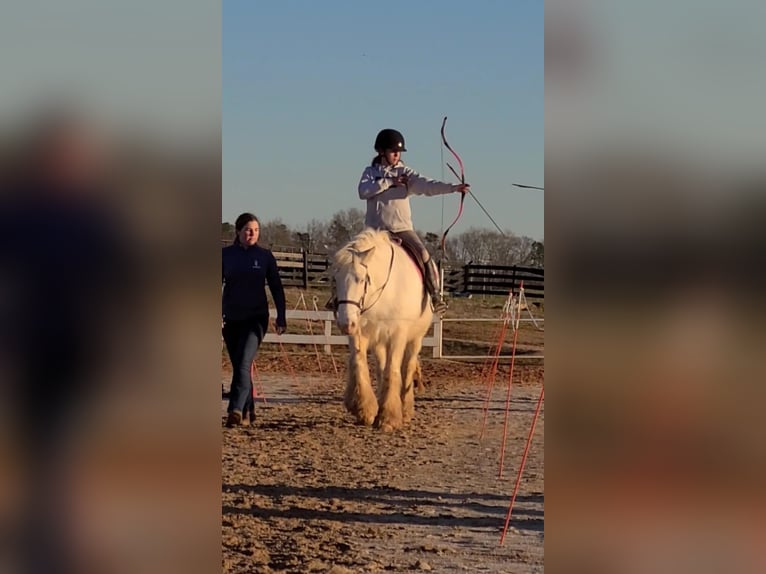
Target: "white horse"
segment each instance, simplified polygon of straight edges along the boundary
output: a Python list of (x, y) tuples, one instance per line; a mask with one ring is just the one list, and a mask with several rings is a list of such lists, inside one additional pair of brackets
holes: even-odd
[[(341, 331), (349, 336), (349, 359), (348, 378), (344, 400), (347, 410), (354, 415), (359, 423), (367, 425), (375, 424), (385, 432), (397, 429), (410, 420), (414, 414), (413, 376), (419, 367), (418, 358), (423, 338), (431, 325), (433, 316), (430, 301), (423, 287), (422, 277), (415, 264), (401, 246), (392, 242), (387, 232), (365, 229), (335, 254), (332, 273), (336, 285), (337, 307), (336, 321)], [(372, 390), (367, 355), (369, 349), (374, 351), (377, 363), (377, 398)]]

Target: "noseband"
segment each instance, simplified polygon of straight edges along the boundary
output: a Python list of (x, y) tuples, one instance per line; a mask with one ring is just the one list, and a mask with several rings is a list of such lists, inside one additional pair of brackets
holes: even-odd
[[(370, 283), (370, 278), (369, 271), (366, 271), (364, 282), (364, 289), (361, 298), (357, 301), (345, 299), (343, 300), (336, 300), (335, 305), (335, 310), (336, 314), (339, 306), (344, 304), (351, 305), (358, 307), (361, 314), (373, 307), (378, 302), (382, 296), (383, 291), (387, 285), (391, 276), (394, 259), (394, 246), (391, 244), (391, 257), (386, 279), (382, 286), (373, 293), (379, 292), (380, 293), (373, 303), (366, 307), (365, 306), (365, 299), (367, 295), (367, 290)], [(367, 270), (367, 266), (365, 265), (365, 269)]]

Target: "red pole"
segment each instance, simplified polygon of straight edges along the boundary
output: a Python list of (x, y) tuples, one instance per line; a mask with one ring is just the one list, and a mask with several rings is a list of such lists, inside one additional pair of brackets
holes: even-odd
[[(317, 360), (318, 367), (320, 374), (323, 374), (323, 370), (321, 362), (317, 344), (314, 342), (314, 347), (315, 353)], [(306, 317), (306, 322), (308, 330), (313, 339), (314, 334), (310, 318)], [(307, 304), (304, 296), (301, 292), (300, 299), (303, 303), (303, 307), (306, 312), (308, 312)], [(296, 307), (297, 310), (297, 304)]]
[(258, 392), (256, 392), (256, 386), (257, 385), (253, 384), (253, 390), (252, 394), (254, 399), (257, 398), (259, 392), (264, 403), (267, 402), (262, 382), (255, 361), (251, 362), (251, 380), (257, 381), (258, 387)]
[[(293, 381), (297, 383), (296, 375), (289, 360), (287, 353), (281, 340), (281, 335), (277, 334), (278, 343), (285, 363), (291, 376)], [(276, 332), (276, 324), (273, 325)]]
[(512, 347), (511, 360), (506, 401), (505, 416), (503, 430), (502, 446), (501, 448), (498, 478), (502, 478), (504, 462), (504, 456), (506, 448), (507, 432), (510, 407), (511, 398), (512, 382), (515, 361), (515, 357), (519, 327), (521, 296), (523, 292), (523, 280), (520, 285), (520, 293), (514, 329), (514, 335)]
[(544, 398), (544, 382), (543, 384), (531, 426), (526, 445), (522, 458), (518, 473), (512, 497), (506, 518), (500, 541), (501, 546), (503, 544), (511, 518), (513, 508), (520, 484), (521, 477), (523, 472), (534, 431)]
[[(498, 330), (499, 335), (495, 349), (493, 360), (487, 373), (487, 388), (483, 410), (483, 421), (479, 439), (483, 439), (486, 426), (491, 395), (498, 366), (499, 357), (505, 337), (510, 316), (508, 310), (512, 301), (512, 290), (511, 290), (502, 311), (501, 317), (503, 322)], [(482, 378), (483, 378), (486, 367), (482, 368)]]
[(483, 439), (484, 433), (486, 426), (490, 401), (498, 366), (499, 356), (505, 338), (508, 322), (506, 319), (503, 324), (500, 331), (500, 335), (497, 343), (493, 361), (488, 375), (486, 393), (483, 410), (483, 419), (482, 428), (480, 434), (480, 440)]

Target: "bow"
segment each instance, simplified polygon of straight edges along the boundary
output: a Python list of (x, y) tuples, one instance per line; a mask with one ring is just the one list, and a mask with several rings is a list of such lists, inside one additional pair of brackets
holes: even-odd
[[(446, 115), (443, 120), (440, 132), (443, 144), (450, 151), (457, 161), (460, 168), (460, 175), (448, 162), (446, 165), (455, 176), (459, 179), (461, 183), (465, 183), (465, 176), (463, 163), (460, 157), (453, 149), (447, 141), (445, 134), (445, 128), (447, 119)], [(451, 224), (447, 227), (443, 234), (441, 241), (441, 249), (443, 255), (445, 252), (446, 238), (449, 231), (456, 223), (462, 214), (466, 192), (462, 192), (461, 195), (458, 212)]]
[[(446, 238), (449, 231), (456, 223), (462, 214), (465, 197), (469, 193), (477, 204), (492, 222), (501, 235), (505, 237), (505, 234), (489, 213), (479, 201), (470, 189), (466, 192), (462, 192), (458, 212), (455, 218), (444, 232), (441, 241), (441, 250), (443, 255), (445, 252), (446, 242)], [(445, 127), (448, 116), (445, 116), (442, 123), (441, 130), (441, 135), (442, 141), (445, 146), (456, 159), (460, 168), (460, 174), (447, 161), (446, 165), (455, 176), (461, 183), (465, 184), (465, 176), (463, 163), (460, 157), (449, 144), (446, 139), (445, 132)]]

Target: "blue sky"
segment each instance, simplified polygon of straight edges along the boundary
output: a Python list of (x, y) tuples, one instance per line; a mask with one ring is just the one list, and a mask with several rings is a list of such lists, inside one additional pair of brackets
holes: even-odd
[[(453, 181), (453, 176), (442, 164), (439, 130), (443, 116), (448, 116), (446, 137), (465, 162), (466, 177), (477, 197), (503, 229), (543, 240), (543, 192), (517, 189), (511, 183), (544, 186), (543, 63), (543, 2), (539, 0), (511, 0), (386, 2), (284, 0), (226, 1), (223, 5), (222, 94), (223, 164), (223, 220), (233, 221), (239, 213), (250, 210), (264, 220), (280, 218), (293, 228), (302, 229), (311, 219), (328, 220), (337, 210), (366, 207), (355, 191), (362, 171), (372, 158), (374, 137), (381, 128), (394, 127), (404, 133), (409, 151), (402, 156), (405, 162), (423, 175)], [(417, 230), (438, 232), (451, 222), (458, 210), (458, 194), (442, 198), (412, 198), (413, 219)], [(462, 217), (450, 234), (456, 234), (472, 226), (493, 228), (491, 221), (469, 197)], [(444, 160), (452, 158), (444, 149)]]

